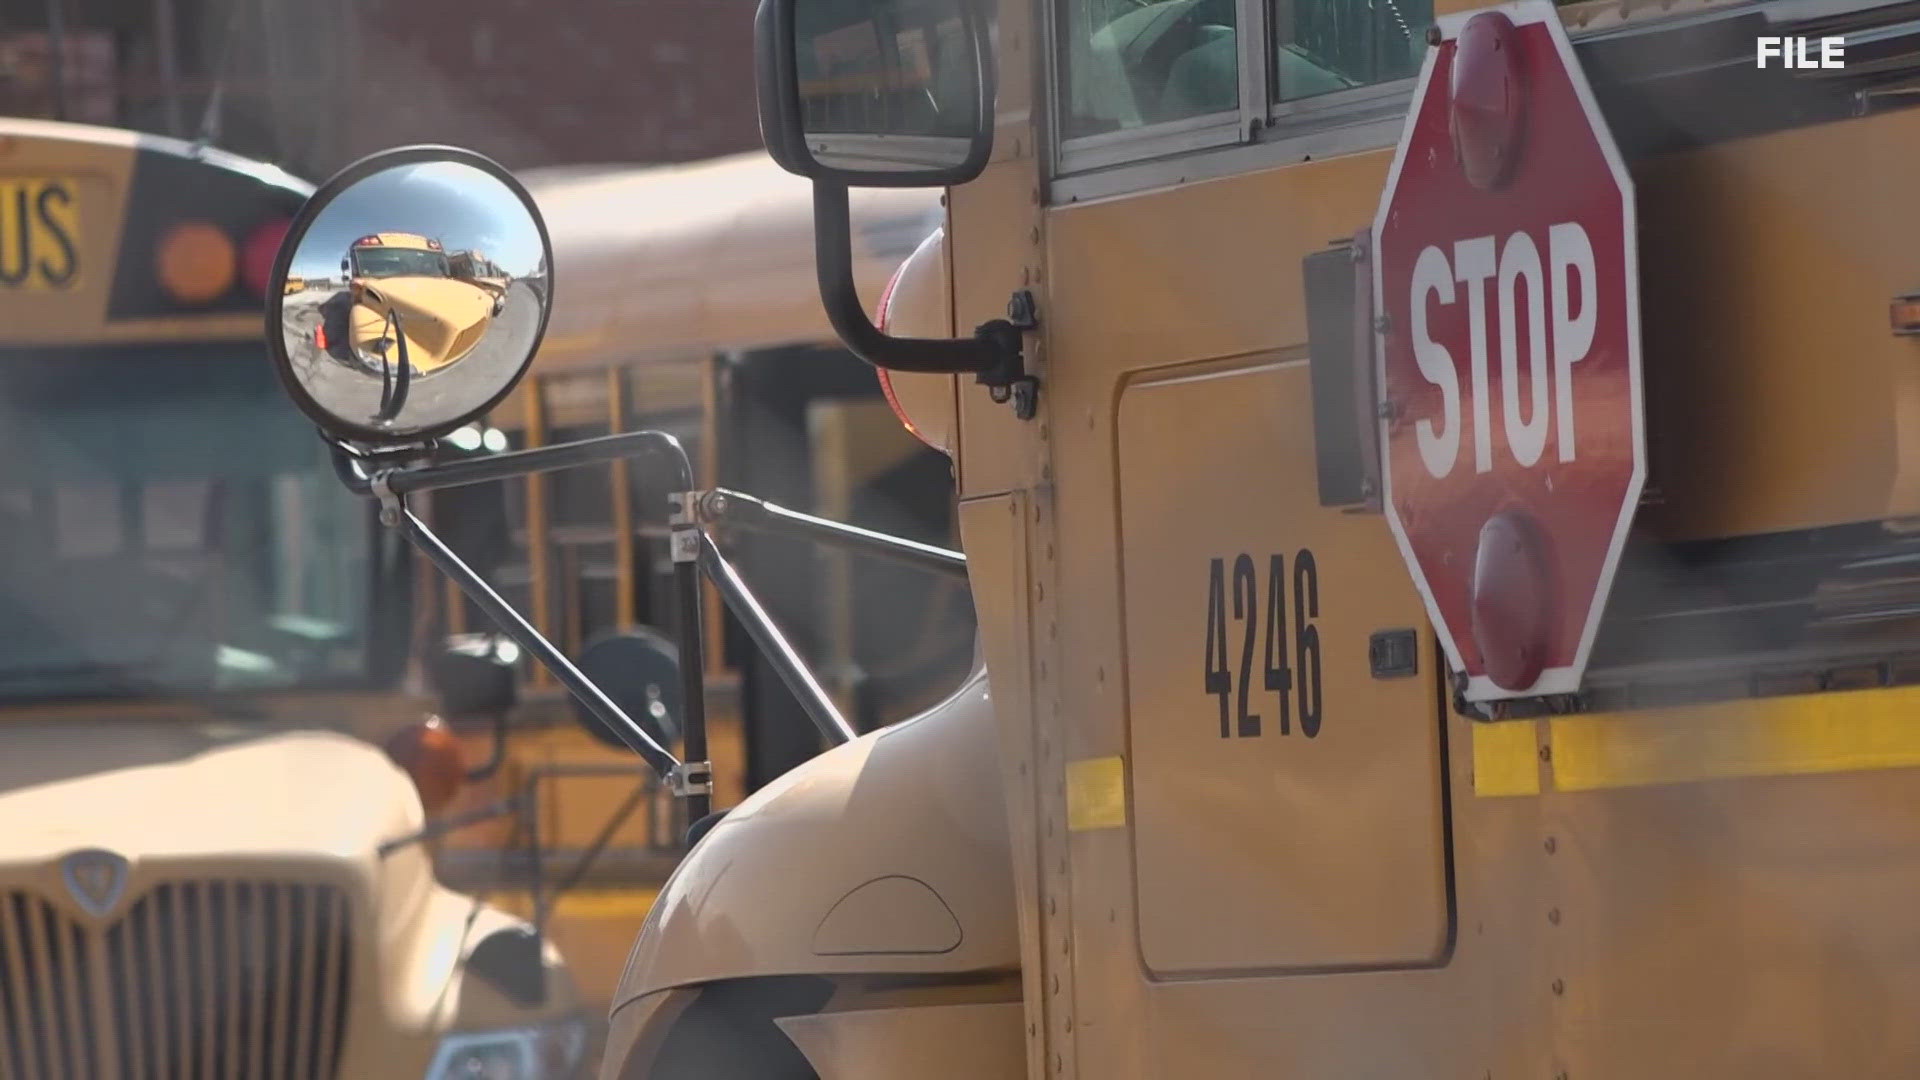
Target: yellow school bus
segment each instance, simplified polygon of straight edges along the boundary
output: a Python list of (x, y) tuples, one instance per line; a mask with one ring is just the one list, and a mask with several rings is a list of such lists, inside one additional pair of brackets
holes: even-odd
[[(671, 431), (692, 454), (702, 485), (726, 485), (815, 514), (950, 547), (954, 541), (949, 461), (903, 429), (872, 369), (839, 346), (815, 296), (808, 187), (757, 152), (667, 168), (543, 168), (520, 174), (546, 218), (559, 285), (543, 348), (524, 382), (477, 428), (456, 433), (452, 441), (501, 451), (644, 429)], [(428, 505), (435, 527), (547, 636), (573, 657), (611, 635), (639, 628), (675, 632), (662, 479), (645, 458), (433, 493)], [(514, 789), (531, 767), (573, 771), (552, 781), (540, 821), (546, 884), (567, 889), (551, 899), (550, 927), (590, 1003), (610, 1005), (627, 947), (676, 862), (689, 821), (628, 752), (597, 743), (576, 727), (571, 703), (544, 668), (525, 664), (506, 762), (496, 778), (462, 793), (454, 811), (480, 807)], [(741, 567), (857, 728), (880, 728), (940, 699), (967, 673), (973, 624), (964, 582), (790, 540), (739, 534), (729, 543)], [(716, 595), (705, 608), (709, 740), (718, 805), (730, 805), (820, 751), (820, 738), (765, 661), (733, 640)], [(892, 271), (940, 222), (936, 193), (874, 192), (857, 204), (860, 290), (875, 302)], [(447, 836), (438, 858), (445, 879), (530, 911), (534, 870), (516, 847), (512, 823), (503, 819)], [(486, 630), (486, 617), (430, 568), (421, 575), (434, 635)], [(487, 724), (456, 723), (477, 758), (490, 737)]]
[(406, 345), (406, 362), (421, 375), (432, 374), (466, 357), (482, 339), (504, 302), (504, 285), (495, 290), (457, 273), (438, 239), (407, 233), (374, 233), (355, 239), (341, 262), (347, 311), (346, 346), (355, 360), (373, 367), (400, 362), (400, 345)]
[[(341, 491), (325, 453), (281, 398), (262, 339), (261, 312), (276, 248), (311, 186), (274, 168), (209, 149), (114, 129), (0, 119), (0, 444), (6, 448), (0, 586), (0, 1076), (51, 1079), (197, 1075), (315, 1080), (566, 1076), (581, 1058), (586, 1026), (559, 954), (516, 917), (439, 885), (416, 834), (424, 824), (423, 791), (373, 742), (419, 719), (430, 703), (402, 690), (409, 657), (409, 563), (361, 502)], [(420, 754), (422, 785), (446, 785), (449, 760)]]
[[(1168, 0), (761, 0), (762, 130), (782, 163), (815, 179), (822, 291), (844, 340), (893, 374), (916, 426), (948, 436), (991, 708), (943, 710), (827, 753), (739, 806), (682, 862), (629, 955), (602, 1076), (1452, 1077), (1906, 1076), (1920, 1068), (1911, 887), (1920, 880), (1913, 553), (1917, 250), (1904, 226), (1914, 172), (1913, 13), (1902, 4), (1695, 0), (1659, 4)], [(909, 264), (901, 285), (926, 303), (876, 331), (845, 285), (847, 186), (948, 185), (944, 241)], [(812, 39), (859, 25), (872, 51), (870, 93), (805, 108)], [(907, 37), (961, 27), (952, 97), (903, 99), (889, 79)], [(1783, 69), (1765, 51), (1828, 37), (1844, 46), (1845, 68)], [(1596, 452), (1622, 468), (1603, 495), (1545, 484)], [(1588, 533), (1536, 521), (1555, 499), (1586, 500)], [(1598, 583), (1570, 592), (1574, 549), (1608, 552)], [(911, 845), (859, 832), (851, 805), (912, 830)], [(1560, 411), (1565, 390), (1605, 371), (1612, 397)], [(1433, 553), (1422, 541), (1461, 524), (1466, 540)]]

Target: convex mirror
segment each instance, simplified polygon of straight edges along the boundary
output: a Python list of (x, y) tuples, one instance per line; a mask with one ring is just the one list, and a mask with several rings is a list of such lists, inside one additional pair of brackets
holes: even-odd
[(786, 170), (814, 179), (868, 187), (944, 186), (969, 181), (983, 170), (991, 149), (994, 93), (986, 17), (978, 0), (761, 0), (756, 22), (758, 80), (762, 130), (769, 152)]
[(551, 307), (551, 243), (531, 195), (502, 167), (481, 155), (450, 147), (409, 147), (376, 154), (350, 166), (320, 188), (297, 216), (277, 257), (269, 295), (268, 336), (283, 383), (298, 406), (335, 437), (370, 443), (408, 442), (447, 433), (491, 409), (513, 388), (536, 354)]

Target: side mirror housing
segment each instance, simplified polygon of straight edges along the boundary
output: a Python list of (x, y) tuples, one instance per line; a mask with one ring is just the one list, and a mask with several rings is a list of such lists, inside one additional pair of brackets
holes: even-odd
[(504, 717), (518, 704), (515, 668), (520, 655), (520, 649), (507, 639), (492, 634), (472, 634), (450, 637), (441, 650), (427, 659), (425, 667), (428, 681), (437, 697), (440, 714), (449, 719)]
[(995, 94), (989, 29), (982, 0), (760, 0), (756, 21), (757, 82), (763, 141), (778, 165), (813, 181), (816, 267), (824, 309), (836, 333), (851, 352), (882, 370), (977, 376), (999, 402), (1011, 402), (1021, 419), (1032, 419), (1039, 380), (1026, 371), (1022, 335), (1038, 326), (1030, 292), (1019, 292), (1010, 300), (1007, 317), (978, 326), (972, 339), (926, 339), (890, 337), (872, 324), (854, 285), (849, 187), (940, 187), (966, 183), (983, 172), (991, 152)]
[(756, 63), (761, 129), (768, 151), (784, 169), (812, 179), (859, 187), (939, 187), (969, 182), (983, 171), (992, 149), (994, 83), (987, 19), (978, 0), (761, 0), (756, 19)]

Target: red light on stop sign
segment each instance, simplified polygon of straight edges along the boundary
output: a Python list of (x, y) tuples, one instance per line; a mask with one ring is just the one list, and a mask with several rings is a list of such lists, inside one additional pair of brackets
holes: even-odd
[(1450, 125), (1456, 156), (1470, 183), (1483, 190), (1493, 190), (1505, 184), (1518, 157), (1524, 134), (1527, 95), (1521, 75), (1518, 33), (1510, 19), (1501, 12), (1484, 12), (1469, 19), (1459, 34), (1451, 75)]
[(1530, 515), (1520, 511), (1507, 511), (1490, 518), (1481, 529), (1471, 588), (1472, 633), (1492, 682), (1505, 690), (1520, 691), (1533, 686), (1542, 672), (1558, 613), (1547, 538)]

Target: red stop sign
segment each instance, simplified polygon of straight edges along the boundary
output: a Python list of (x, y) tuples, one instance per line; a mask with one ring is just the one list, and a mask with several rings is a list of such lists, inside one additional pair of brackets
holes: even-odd
[(1440, 20), (1442, 43), (1430, 49), (1374, 225), (1385, 513), (1469, 701), (1577, 691), (1645, 473), (1634, 212), (1631, 182), (1551, 3), (1524, 0), (1492, 10)]

